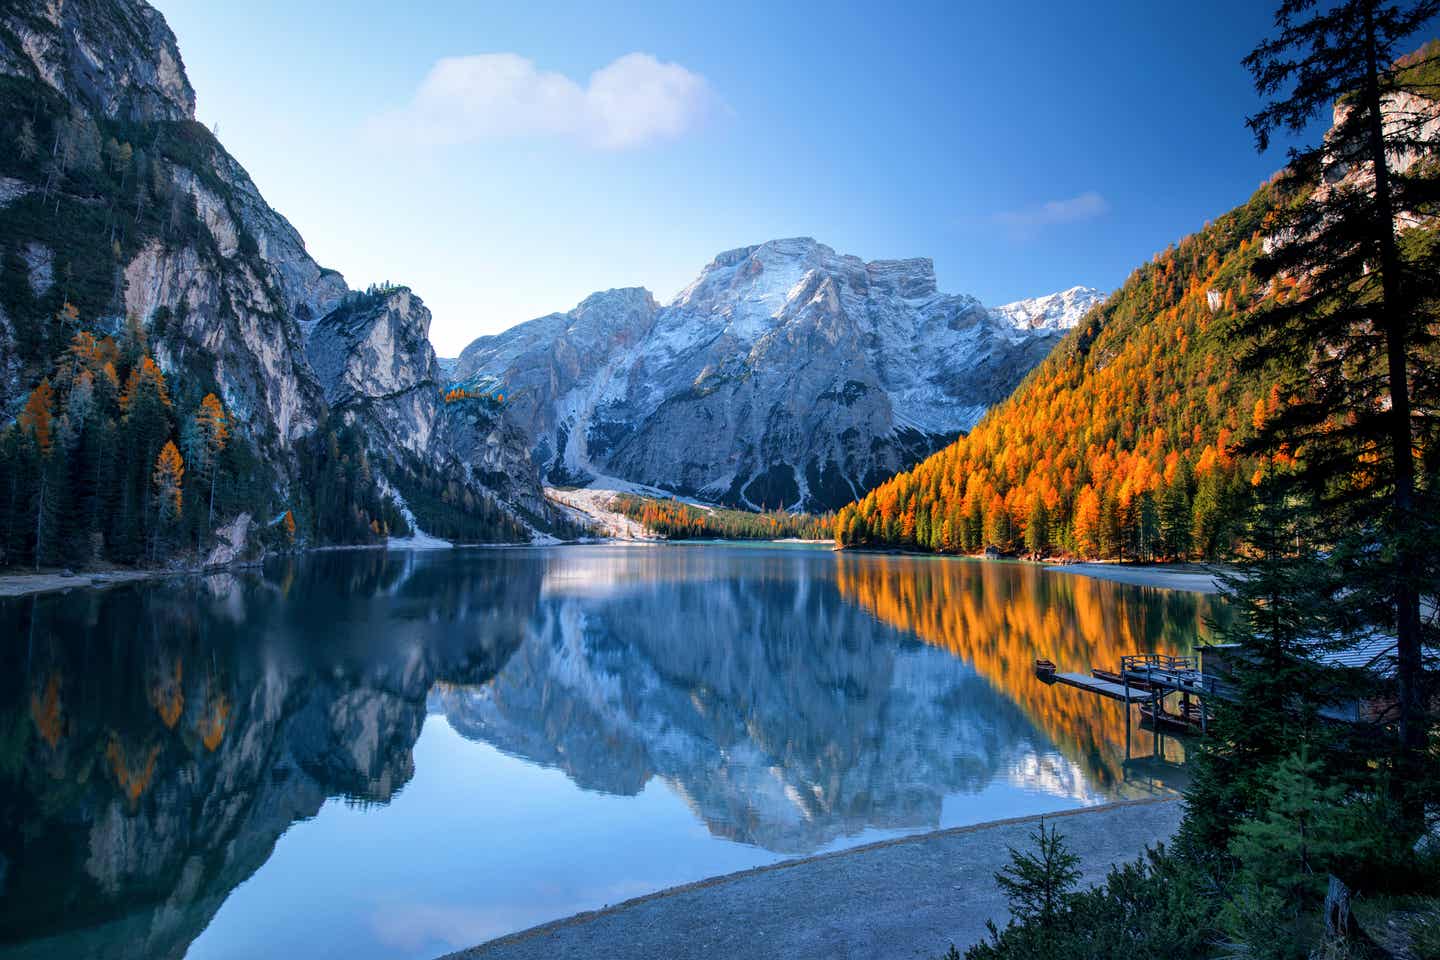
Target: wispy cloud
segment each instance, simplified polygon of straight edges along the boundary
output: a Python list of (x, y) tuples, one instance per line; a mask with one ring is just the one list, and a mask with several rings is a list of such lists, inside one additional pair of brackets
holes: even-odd
[(1095, 191), (1088, 191), (1071, 198), (1049, 201), (1032, 207), (997, 213), (992, 216), (993, 222), (1007, 227), (1020, 234), (1029, 234), (1044, 227), (1093, 219), (1102, 216), (1111, 209), (1105, 198)]
[(552, 137), (570, 139), (598, 149), (623, 150), (676, 139), (700, 126), (719, 104), (705, 78), (676, 63), (661, 61), (648, 53), (628, 53), (591, 74), (585, 87), (558, 72), (540, 70), (532, 60), (510, 52), (444, 58), (434, 63), (409, 105), (376, 118), (376, 126), (402, 129), (428, 143), (452, 144), (511, 137)]

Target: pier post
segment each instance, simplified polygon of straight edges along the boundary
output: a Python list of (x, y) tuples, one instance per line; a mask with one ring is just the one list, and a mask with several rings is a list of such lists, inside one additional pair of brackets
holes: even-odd
[(1159, 758), (1161, 749), (1160, 742), (1160, 720), (1164, 707), (1163, 695), (1160, 688), (1157, 684), (1152, 699), (1152, 725), (1153, 739), (1152, 756)]

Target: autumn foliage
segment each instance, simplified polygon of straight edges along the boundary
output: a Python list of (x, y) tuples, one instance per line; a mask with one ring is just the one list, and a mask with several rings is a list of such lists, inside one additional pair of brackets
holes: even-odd
[(778, 511), (755, 512), (698, 506), (673, 499), (662, 499), (621, 493), (610, 500), (611, 508), (640, 523), (649, 531), (667, 539), (826, 539), (833, 536), (833, 517)]
[(1006, 553), (1142, 560), (1217, 557), (1234, 549), (1243, 510), (1264, 461), (1244, 452), (1243, 444), (1285, 400), (1276, 387), (1277, 378), (1236, 375), (1232, 353), (1220, 336), (1226, 317), (1293, 294), (1293, 284), (1282, 282), (1257, 290), (1248, 270), (1263, 243), (1265, 215), (1275, 201), (1273, 188), (1265, 186), (1248, 202), (1139, 268), (1109, 300), (1088, 314), (1008, 400), (991, 410), (971, 433), (838, 512), (835, 537), (842, 546), (902, 547), (949, 553), (973, 553), (993, 546)]
[(465, 400), (485, 400), (497, 405), (502, 405), (505, 401), (505, 395), (500, 392), (492, 393), (474, 388), (454, 387), (443, 393), (444, 402), (450, 404)]
[(178, 449), (172, 441), (167, 441), (157, 459), (154, 474), (154, 480), (161, 517), (168, 522), (173, 522), (180, 517), (183, 500), (182, 484), (184, 475), (184, 464)]
[[(0, 428), (0, 567), (159, 562), (179, 548), (199, 549), (211, 528), (210, 521), (217, 507), (231, 511), (248, 502), (250, 444), (234, 445), (231, 416), (215, 392), (198, 399), (198, 391), (182, 382), (178, 394), (148, 347), (143, 327), (133, 321), (119, 339), (75, 329), (47, 372), (33, 388), (11, 427)], [(62, 321), (71, 328), (80, 321), (72, 312), (62, 312)], [(199, 497), (185, 497), (185, 487), (199, 487)]]

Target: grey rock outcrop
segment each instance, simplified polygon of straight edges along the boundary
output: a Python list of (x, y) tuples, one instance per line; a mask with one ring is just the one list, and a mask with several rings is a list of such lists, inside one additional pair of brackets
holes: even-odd
[(548, 480), (578, 483), (614, 478), (747, 507), (837, 508), (967, 430), (1048, 353), (1086, 295), (1077, 290), (1068, 302), (1030, 308), (1025, 324), (968, 296), (941, 294), (929, 259), (865, 262), (807, 238), (774, 241), (721, 253), (672, 303), (661, 307), (643, 288), (597, 292), (570, 312), (549, 315), (473, 342), (456, 360), (455, 378), (506, 395), (514, 417), (533, 441), (533, 457)]
[(6, 42), (0, 43), (0, 74), (24, 78), (39, 78), (71, 100), (92, 103), (109, 118), (137, 122), (193, 120), (196, 95), (185, 73), (175, 38), (161, 14), (146, 3), (115, 3), (110, 0), (41, 0), (32, 3), (10, 4), (10, 13), (0, 14), (0, 25)]
[[(80, 322), (99, 333), (113, 333), (136, 321), (160, 366), (178, 385), (214, 384), (238, 433), (254, 444), (263, 478), (279, 500), (290, 503), (303, 479), (298, 447), (335, 413), (376, 433), (366, 438), (384, 478), (387, 458), (406, 457), (405, 469), (458, 482), (472, 495), (490, 494), (533, 529), (545, 529), (550, 518), (525, 442), (495, 416), (447, 410), (440, 398), (441, 379), (428, 338), (429, 314), (408, 291), (363, 318), (341, 274), (315, 263), (293, 225), (268, 205), (245, 170), (194, 117), (195, 97), (173, 35), (160, 13), (141, 0), (51, 0), (36, 4), (0, 7), (0, 73), (48, 88), (63, 99), (57, 124), (100, 164), (100, 142), (111, 132), (134, 139), (132, 196), (111, 237), (131, 236), (104, 246), (117, 251), (113, 283), (100, 266), (97, 285), (115, 290), (108, 300), (93, 296)], [(20, 229), (0, 232), (0, 255), (23, 266), (37, 305), (49, 291), (63, 258), (69, 270), (70, 249)], [(27, 371), (17, 358), (15, 313), (0, 306), (0, 414), (12, 415), (43, 371), (43, 360)], [(0, 186), (0, 205), (36, 204), (42, 192), (83, 209), (112, 201), (88, 194), (87, 179), (62, 176), (44, 184), (8, 178)], [(48, 223), (33, 213), (20, 223)]]
[(432, 316), (418, 296), (404, 287), (374, 293), (349, 295), (337, 309), (312, 324), (306, 351), (331, 410), (360, 427), (378, 464), (403, 453), (412, 461), (449, 472), (542, 529), (548, 525), (553, 510), (545, 500), (523, 434), (503, 416), (500, 407), (469, 397), (448, 403), (442, 394), (444, 378), (428, 336)]

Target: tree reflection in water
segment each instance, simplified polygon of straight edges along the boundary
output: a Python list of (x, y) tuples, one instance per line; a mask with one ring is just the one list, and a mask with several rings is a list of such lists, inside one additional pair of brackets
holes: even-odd
[(364, 551), (315, 555), (245, 572), (0, 603), (0, 956), (181, 957), (237, 885), (257, 872), (291, 823), (315, 816), (328, 797), (385, 806), (415, 775), (413, 752), (427, 713), (442, 713), (455, 731), (529, 762), (562, 770), (578, 788), (631, 797), (657, 779), (682, 798), (713, 836), (787, 854), (808, 852), (868, 829), (918, 829), (939, 826), (946, 800), (996, 788), (1039, 791), (1077, 804), (1122, 795), (1123, 720), (1118, 705), (1038, 683), (1030, 670), (1037, 655), (1080, 670), (1138, 650), (1184, 651), (1202, 634), (1213, 606), (1203, 597), (1127, 587), (1012, 565), (716, 546), (455, 552), (427, 556)]

